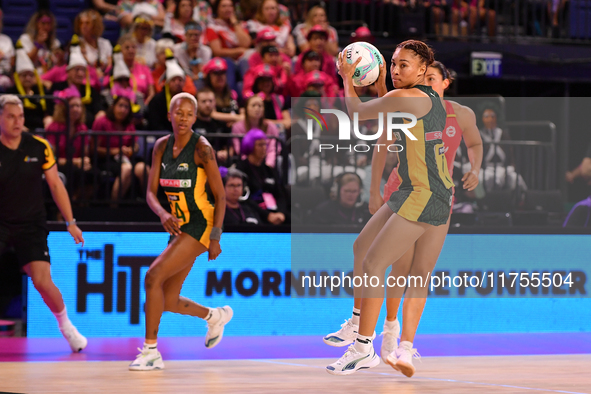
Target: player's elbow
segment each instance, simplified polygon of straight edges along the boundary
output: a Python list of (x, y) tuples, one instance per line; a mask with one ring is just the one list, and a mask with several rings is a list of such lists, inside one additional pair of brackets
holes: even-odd
[(65, 188), (62, 179), (58, 176), (54, 177), (46, 177), (46, 180), (49, 188), (52, 193), (55, 193)]

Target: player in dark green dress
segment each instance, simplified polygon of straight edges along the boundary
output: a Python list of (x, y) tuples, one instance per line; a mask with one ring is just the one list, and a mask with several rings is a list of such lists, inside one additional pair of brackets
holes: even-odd
[[(197, 257), (208, 250), (210, 260), (215, 260), (221, 252), (220, 243), (221, 229), (225, 212), (225, 192), (215, 157), (215, 153), (206, 139), (190, 129), (196, 120), (197, 104), (195, 97), (187, 93), (179, 93), (171, 99), (169, 117), (173, 127), (173, 134), (160, 138), (154, 148), (152, 167), (150, 171), (147, 198), (148, 205), (159, 217), (166, 231), (172, 236), (169, 245), (150, 267), (145, 278), (146, 301), (145, 305), (146, 321), (146, 333), (144, 347), (129, 367), (130, 370), (155, 370), (164, 368), (164, 364), (156, 346), (159, 323), (163, 312), (167, 311), (199, 317), (207, 321), (208, 329), (204, 345), (210, 349), (219, 343), (223, 335), (224, 325), (231, 320), (233, 313), (231, 307), (207, 308), (179, 295), (181, 288)], [(157, 197), (159, 185), (163, 188), (170, 202), (171, 214), (162, 208)], [(205, 187), (208, 183), (215, 201), (208, 199)]]
[[(433, 267), (443, 245), (447, 228), (441, 225), (448, 223), (452, 201), (452, 182), (447, 167), (442, 137), (446, 121), (446, 113), (442, 100), (433, 89), (425, 85), (425, 74), (434, 57), (432, 50), (422, 41), (408, 40), (398, 45), (392, 57), (391, 75), (395, 90), (387, 92), (385, 82), (385, 67), (381, 68), (377, 86), (381, 98), (364, 102), (360, 101), (351, 82), (358, 63), (349, 63), (342, 52), (339, 56), (339, 70), (343, 78), (347, 107), (351, 119), (356, 112), (359, 120), (376, 119), (384, 114), (398, 112), (414, 115), (416, 124), (395, 133), (397, 144), (403, 147), (402, 151), (398, 150), (401, 184), (397, 192), (393, 193), (388, 203), (382, 206), (368, 222), (356, 240), (354, 246), (354, 277), (376, 277), (379, 281), (367, 282), (355, 290), (355, 298), (362, 298), (357, 337), (344, 356), (326, 368), (327, 372), (336, 375), (348, 375), (360, 369), (372, 368), (380, 363), (373, 347), (374, 331), (383, 301), (384, 291), (388, 289), (388, 297), (401, 298), (406, 286), (389, 289), (393, 282), (384, 280), (387, 266), (392, 266), (391, 278), (407, 277), (410, 267), (398, 263), (401, 257), (417, 243), (413, 265)], [(414, 372), (411, 358), (417, 354), (412, 342), (423, 310), (423, 305), (413, 305), (405, 303), (403, 309), (404, 320), (400, 345), (388, 358), (389, 363), (410, 378)], [(379, 189), (380, 174), (372, 171), (371, 190)], [(375, 144), (392, 144), (385, 131)], [(465, 185), (477, 183), (477, 174), (471, 173), (465, 181)], [(405, 296), (417, 297), (412, 291), (421, 285), (413, 286), (409, 283)], [(383, 169), (383, 163), (373, 162), (372, 168)], [(380, 198), (377, 206), (381, 206), (381, 196), (370, 196), (370, 209), (372, 205), (371, 198)]]

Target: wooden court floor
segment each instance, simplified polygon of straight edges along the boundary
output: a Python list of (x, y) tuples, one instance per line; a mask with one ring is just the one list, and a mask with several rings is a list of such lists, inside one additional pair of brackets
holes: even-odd
[(394, 393), (398, 394), (433, 393), (591, 393), (591, 355), (559, 355), (553, 356), (436, 357), (423, 358), (421, 362), (416, 362), (417, 372), (413, 378), (406, 378), (384, 364), (370, 370), (343, 377), (331, 376), (324, 371), (324, 366), (335, 360), (321, 359), (252, 360), (165, 361), (166, 370), (154, 372), (127, 372), (127, 362), (114, 361), (104, 362), (58, 362), (0, 363), (0, 391), (22, 393), (88, 393), (97, 392), (120, 393), (296, 393)]

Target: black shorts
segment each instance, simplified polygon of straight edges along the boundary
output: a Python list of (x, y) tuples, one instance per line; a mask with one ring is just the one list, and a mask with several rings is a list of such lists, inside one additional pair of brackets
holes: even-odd
[(16, 225), (0, 223), (0, 255), (5, 252), (8, 248), (13, 248), (17, 256), (19, 264), (21, 268), (33, 261), (45, 261), (50, 262), (50, 258), (47, 241), (48, 231), (44, 223), (32, 223), (20, 225)]

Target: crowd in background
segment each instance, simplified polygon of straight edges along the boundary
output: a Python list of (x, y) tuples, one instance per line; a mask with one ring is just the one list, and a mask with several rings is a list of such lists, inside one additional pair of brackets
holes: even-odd
[[(326, 10), (320, 4), (304, 10), (291, 4), (289, 8), (275, 0), (165, 0), (122, 0), (116, 1), (92, 0), (93, 8), (79, 13), (73, 23), (74, 35), (69, 42), (60, 42), (56, 36), (56, 17), (44, 8), (33, 15), (16, 44), (7, 35), (0, 35), (0, 91), (24, 96), (25, 125), (30, 131), (43, 130), (55, 150), (60, 168), (64, 169), (70, 157), (75, 171), (82, 175), (94, 166), (113, 175), (113, 181), (109, 188), (111, 199), (116, 202), (127, 195), (132, 184), (144, 189), (149, 160), (138, 156), (139, 142), (131, 133), (119, 138), (109, 138), (108, 132), (132, 133), (138, 130), (173, 131), (167, 115), (171, 98), (182, 91), (196, 96), (198, 103), (197, 121), (193, 129), (204, 134), (223, 136), (210, 138), (223, 173), (228, 199), (227, 223), (282, 224), (291, 223), (289, 189), (281, 175), (282, 148), (290, 137), (306, 134), (305, 108), (319, 109), (322, 98), (343, 96), (334, 57), (351, 41), (372, 41), (371, 31), (359, 26), (344, 43), (327, 20)], [(364, 224), (367, 220), (367, 177), (370, 155), (338, 156), (314, 155), (311, 143), (295, 139), (289, 148), (298, 152), (290, 157), (291, 183), (314, 179), (332, 185), (330, 200), (314, 209), (310, 217), (317, 223)], [(485, 8), (482, 0), (465, 1), (424, 1), (436, 21), (466, 22), (473, 29), (480, 17), (490, 28), (487, 33), (494, 36), (494, 11)], [(121, 31), (115, 43), (103, 37), (105, 20), (118, 21)], [(498, 142), (502, 132), (494, 126), (482, 136)], [(359, 96), (377, 97), (375, 87), (358, 88)], [(401, 7), (415, 6), (416, 2), (391, 0), (387, 3)], [(86, 139), (76, 137), (90, 130), (101, 133), (98, 138)], [(497, 148), (490, 156), (505, 161), (505, 153)], [(291, 108), (291, 97), (303, 97), (296, 108)], [(89, 152), (96, 152), (98, 159), (91, 162)], [(564, 1), (552, 1), (553, 7), (563, 6)]]

